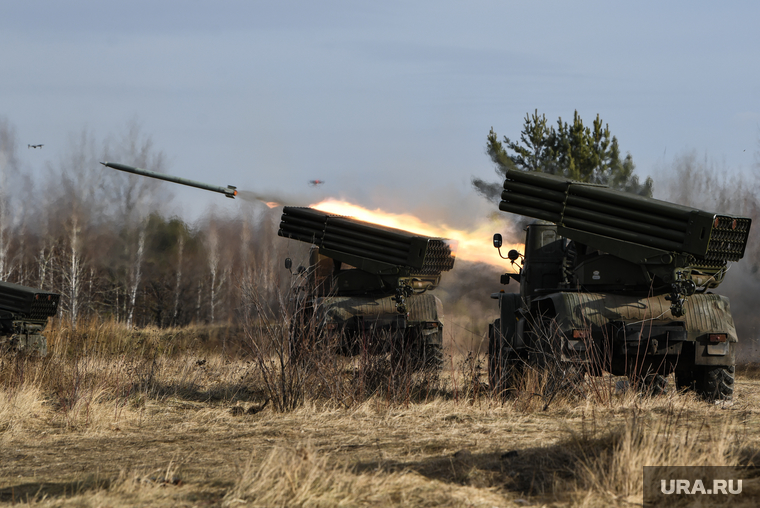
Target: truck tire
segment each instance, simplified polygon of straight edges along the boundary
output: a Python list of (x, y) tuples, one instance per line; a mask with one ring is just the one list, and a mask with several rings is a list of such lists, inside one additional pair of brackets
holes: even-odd
[(657, 396), (667, 394), (667, 378), (661, 374), (655, 373), (649, 373), (646, 375), (639, 378), (639, 390), (646, 395)]
[(697, 369), (696, 392), (709, 401), (732, 400), (734, 389), (735, 366), (703, 366)]
[(420, 328), (408, 329), (401, 340), (394, 340), (391, 358), (392, 367), (394, 371), (427, 372), (438, 372), (442, 370), (444, 358), (443, 356), (442, 333), (440, 329), (432, 333), (425, 333)]
[(521, 370), (522, 363), (510, 350), (505, 344), (504, 340), (496, 330), (500, 329), (500, 319), (496, 319), (490, 328), (489, 333), (488, 366), (489, 386), (493, 394), (499, 397), (504, 397), (515, 388), (517, 378)]
[(444, 361), (442, 338), (442, 332), (439, 330), (434, 333), (422, 336), (422, 344), (419, 350), (420, 356), (415, 365), (415, 370), (423, 370), (429, 372), (439, 372), (442, 370)]

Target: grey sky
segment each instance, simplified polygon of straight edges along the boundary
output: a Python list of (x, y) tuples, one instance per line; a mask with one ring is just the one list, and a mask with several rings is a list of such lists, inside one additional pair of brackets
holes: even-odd
[[(296, 188), (299, 200), (314, 201), (327, 194), (403, 211), (434, 204), (436, 191), (459, 206), (468, 197), (470, 177), (492, 178), (492, 166), (483, 149), (491, 125), (500, 136), (517, 137), (526, 113), (537, 109), (551, 120), (572, 118), (575, 108), (588, 123), (598, 112), (618, 138), (623, 151), (632, 153), (640, 175), (655, 174), (670, 158), (692, 148), (708, 155), (730, 171), (752, 171), (760, 133), (760, 3), (747, 1), (719, 5), (715, 2), (354, 2), (47, 1), (1, 2), (0, 7), (0, 111), (16, 128), (20, 145), (45, 143), (43, 151), (23, 150), (24, 163), (33, 171), (59, 156), (70, 145), (70, 136), (86, 128), (97, 136), (119, 133), (134, 118), (169, 159), (168, 172), (221, 185), (279, 193)], [(231, 209), (235, 205), (215, 195), (190, 190), (176, 193), (189, 215), (211, 202)], [(326, 180), (321, 190), (308, 188), (308, 179)]]

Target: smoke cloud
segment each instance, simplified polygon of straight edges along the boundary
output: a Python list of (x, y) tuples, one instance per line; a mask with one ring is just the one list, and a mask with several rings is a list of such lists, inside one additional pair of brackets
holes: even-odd
[(724, 281), (714, 292), (727, 296), (730, 300), (732, 313), (739, 338), (737, 357), (738, 364), (760, 361), (760, 315), (757, 311), (757, 303), (760, 299), (760, 179), (757, 174), (750, 176), (732, 173), (707, 158), (699, 158), (694, 151), (677, 156), (669, 165), (665, 165), (656, 172), (665, 176), (656, 182), (655, 191), (658, 198), (716, 213), (725, 213), (752, 218), (752, 227), (743, 259), (731, 265)]

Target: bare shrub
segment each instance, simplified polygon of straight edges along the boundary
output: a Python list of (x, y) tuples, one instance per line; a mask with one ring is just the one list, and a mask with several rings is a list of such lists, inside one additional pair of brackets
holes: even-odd
[(390, 404), (405, 403), (428, 398), (439, 390), (440, 382), (437, 371), (421, 365), (412, 348), (407, 348), (405, 341), (385, 330), (369, 333), (347, 336), (338, 330), (324, 329), (318, 321), (320, 300), (302, 294), (302, 288), (294, 286), (286, 293), (281, 292), (275, 309), (251, 285), (246, 296), (251, 316), (246, 322), (246, 346), (255, 366), (267, 397), (277, 411), (290, 411), (300, 406), (307, 400), (328, 402), (347, 408), (376, 396), (383, 397)]

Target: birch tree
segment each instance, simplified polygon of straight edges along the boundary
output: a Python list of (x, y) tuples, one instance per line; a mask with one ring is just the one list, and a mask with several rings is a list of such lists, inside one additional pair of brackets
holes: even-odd
[(176, 326), (179, 312), (179, 304), (182, 282), (182, 273), (183, 259), (185, 240), (183, 235), (179, 235), (177, 242), (177, 246), (178, 254), (174, 292), (174, 296), (171, 323), (172, 326)]
[(5, 119), (0, 119), (0, 280), (8, 280), (13, 272), (14, 268), (9, 258), (11, 243), (10, 235), (13, 219), (9, 206), (10, 197), (8, 191), (11, 178), (10, 173), (17, 173), (19, 164), (16, 149), (15, 131)]
[(127, 327), (131, 328), (133, 324), (133, 319), (137, 296), (137, 294), (140, 284), (142, 272), (142, 267), (145, 243), (145, 229), (141, 226), (139, 233), (138, 245), (134, 264), (132, 268), (132, 283), (130, 289), (130, 301), (127, 322)]
[(66, 235), (59, 259), (59, 272), (61, 276), (62, 284), (63, 302), (72, 326), (76, 326), (80, 313), (80, 297), (82, 289), (82, 276), (85, 264), (82, 254), (82, 229), (79, 214), (74, 211), (66, 224)]
[(220, 258), (219, 237), (217, 229), (216, 219), (209, 220), (209, 225), (206, 234), (206, 245), (208, 261), (208, 266), (210, 274), (209, 302), (210, 310), (210, 322), (213, 323), (216, 317), (215, 312), (218, 294), (225, 282), (226, 277), (219, 273), (220, 269)]
[(0, 280), (8, 280), (13, 270), (8, 258), (9, 254), (10, 242), (9, 234), (11, 219), (8, 208), (8, 197), (6, 193), (7, 186), (7, 174), (10, 157), (2, 138), (4, 137), (2, 132), (0, 132)]

